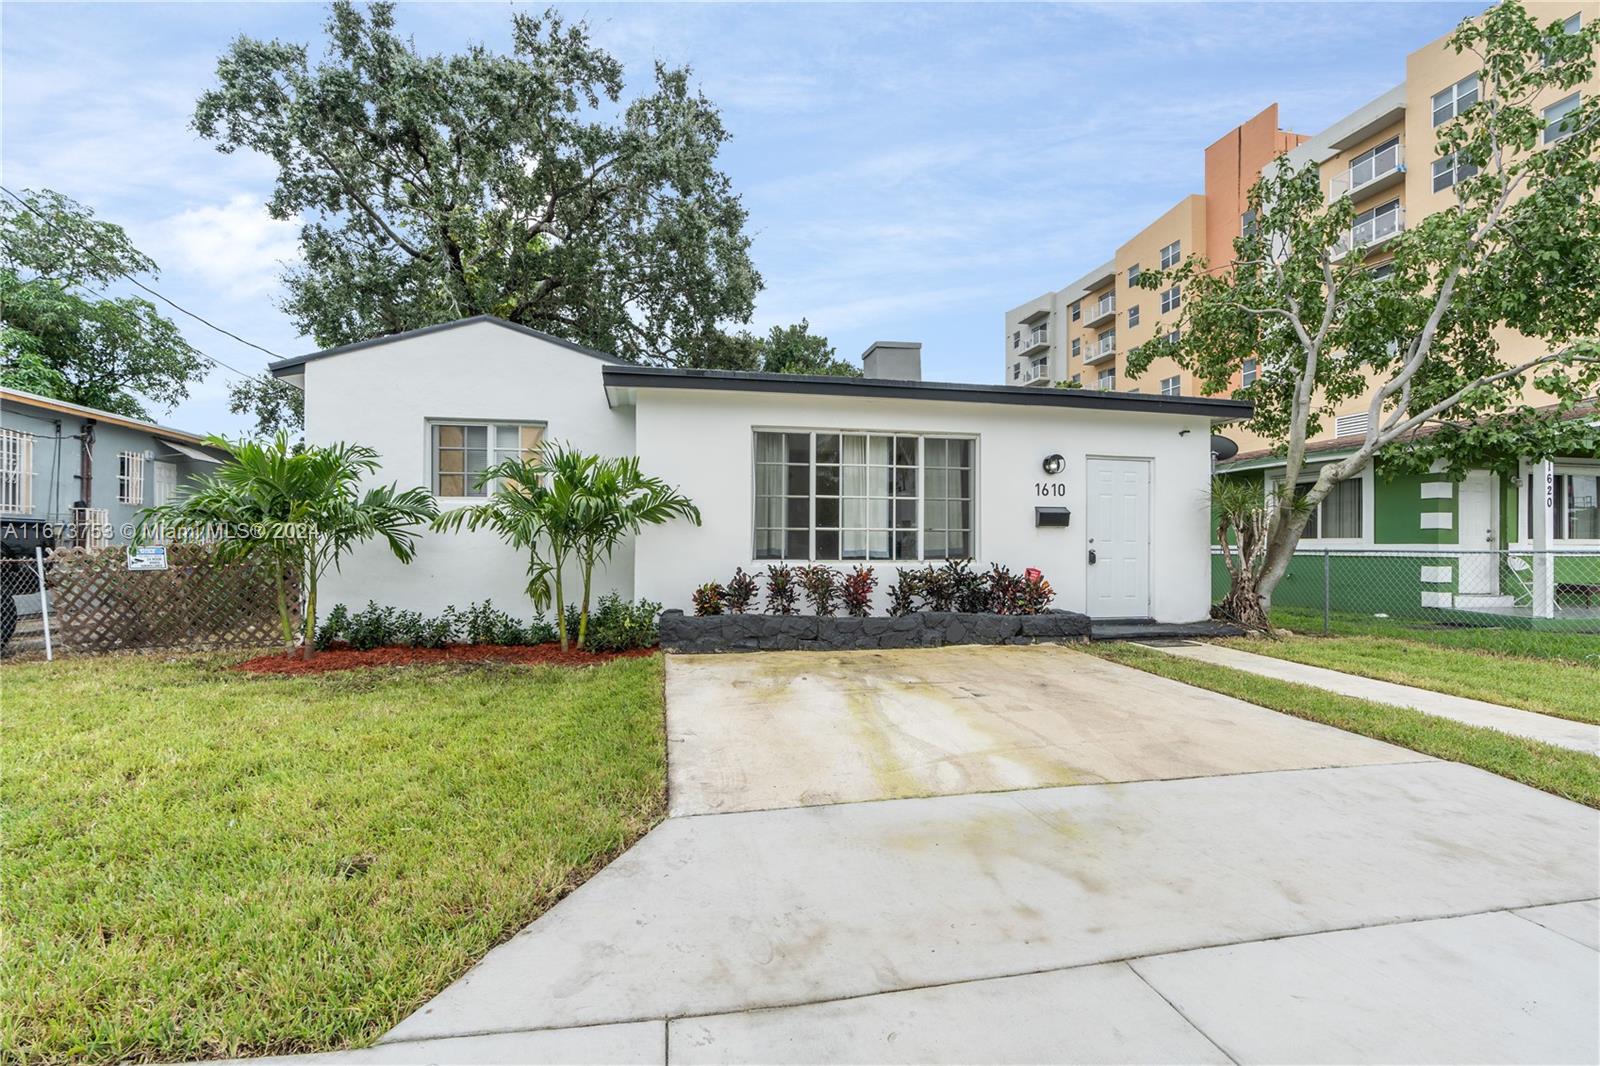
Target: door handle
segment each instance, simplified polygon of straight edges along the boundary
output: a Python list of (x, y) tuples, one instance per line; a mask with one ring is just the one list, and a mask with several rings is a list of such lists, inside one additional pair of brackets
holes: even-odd
[(1088, 553), (1088, 563), (1091, 565), (1095, 564), (1097, 560), (1096, 552), (1094, 549), (1090, 549)]

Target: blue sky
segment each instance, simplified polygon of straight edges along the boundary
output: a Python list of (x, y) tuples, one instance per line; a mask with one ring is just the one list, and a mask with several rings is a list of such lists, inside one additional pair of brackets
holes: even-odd
[[(965, 381), (999, 381), (1004, 309), (1074, 279), (1182, 196), (1200, 190), (1203, 147), (1274, 100), (1286, 127), (1312, 134), (1403, 78), (1405, 53), (1444, 32), (1483, 3), (1195, 4), (910, 5), (562, 4), (626, 65), (630, 86), (646, 86), (653, 61), (690, 65), (734, 136), (722, 163), (749, 208), (754, 258), (766, 281), (754, 323), (759, 328), (806, 318), (851, 358), (878, 338), (923, 341), (926, 378)], [(213, 80), (216, 56), (239, 34), (321, 44), (321, 4), (5, 4), (0, 9), (0, 173), (9, 188), (50, 186), (122, 224), (163, 269), (155, 286), (178, 302), (283, 356), (313, 348), (276, 307), (280, 264), (295, 257), (295, 226), (269, 220), (263, 208), (275, 175), (268, 161), (246, 154), (222, 155), (187, 128), (195, 99)], [(403, 5), (398, 21), (424, 51), (452, 51), (474, 40), (504, 48), (511, 20), (508, 3)], [(198, 431), (242, 429), (224, 405), (227, 372), (218, 370), (161, 420)], [(175, 314), (192, 344), (248, 372), (269, 358)]]

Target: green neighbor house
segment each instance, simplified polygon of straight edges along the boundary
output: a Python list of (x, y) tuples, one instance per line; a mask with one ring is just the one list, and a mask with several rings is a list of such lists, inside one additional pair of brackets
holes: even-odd
[[(1600, 632), (1600, 455), (1521, 463), (1516, 478), (1476, 469), (1457, 482), (1445, 475), (1386, 472), (1381, 461), (1336, 488), (1311, 517), (1290, 570), (1274, 595), (1274, 606), (1323, 611), (1325, 594), (1331, 612), (1458, 624)], [(1264, 496), (1282, 483), (1283, 459), (1268, 452), (1250, 452), (1217, 464), (1218, 476), (1258, 483)], [(1358, 438), (1337, 438), (1311, 444), (1300, 482), (1309, 488), (1320, 464), (1355, 452)], [(1214, 593), (1220, 597), (1229, 582), (1220, 554), (1213, 557)]]

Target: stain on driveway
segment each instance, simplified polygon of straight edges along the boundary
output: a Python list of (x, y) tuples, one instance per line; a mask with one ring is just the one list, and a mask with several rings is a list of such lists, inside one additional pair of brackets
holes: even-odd
[(961, 647), (921, 650), (668, 657), (667, 678), (671, 814), (676, 815), (771, 809), (870, 800), (1420, 760), (1417, 754), (1056, 646)]

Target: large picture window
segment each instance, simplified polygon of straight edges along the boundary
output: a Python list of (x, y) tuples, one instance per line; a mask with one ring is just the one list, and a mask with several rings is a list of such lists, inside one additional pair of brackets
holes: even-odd
[(544, 430), (541, 424), (515, 423), (436, 422), (431, 425), (430, 438), (433, 495), (448, 498), (485, 497), (491, 486), (478, 484), (479, 477), (484, 470), (505, 460), (519, 457), (531, 458), (537, 454)]
[(1572, 473), (1556, 473), (1554, 483), (1554, 518), (1552, 537), (1558, 540), (1600, 540), (1600, 474)]
[(969, 437), (825, 431), (759, 431), (755, 434), (754, 495), (754, 557), (758, 559), (838, 561), (967, 558), (972, 556), (975, 442)]

